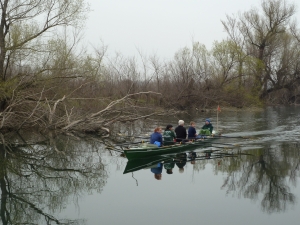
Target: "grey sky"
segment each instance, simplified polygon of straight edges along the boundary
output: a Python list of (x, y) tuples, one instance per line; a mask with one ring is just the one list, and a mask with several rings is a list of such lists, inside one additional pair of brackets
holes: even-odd
[[(92, 10), (89, 14), (85, 36), (88, 41), (94, 45), (100, 44), (100, 39), (108, 46), (110, 54), (116, 51), (120, 52), (125, 56), (132, 56), (137, 54), (137, 49), (141, 50), (143, 54), (150, 55), (156, 54), (160, 59), (172, 58), (175, 52), (181, 48), (187, 46), (191, 46), (193, 40), (202, 43), (209, 49), (215, 40), (221, 41), (226, 35), (221, 24), (221, 20), (225, 19), (226, 14), (232, 15), (249, 10), (253, 6), (260, 8), (261, 0), (252, 0), (248, 1), (244, 0), (180, 0), (88, 0)], [(296, 1), (289, 1), (290, 3)]]

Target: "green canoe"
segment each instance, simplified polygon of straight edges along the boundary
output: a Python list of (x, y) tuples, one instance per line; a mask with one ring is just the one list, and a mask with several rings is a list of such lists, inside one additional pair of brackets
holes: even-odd
[(192, 142), (186, 142), (186, 143), (170, 145), (161, 147), (157, 147), (156, 145), (152, 144), (144, 143), (139, 146), (130, 148), (128, 149), (123, 149), (124, 153), (129, 160), (136, 159), (145, 158), (159, 155), (164, 154), (170, 154), (179, 152), (195, 150), (196, 149), (201, 148), (212, 147), (211, 143), (214, 138), (206, 138), (208, 139), (203, 139)]
[(203, 160), (220, 158), (227, 157), (234, 157), (234, 155), (225, 153), (220, 153), (219, 154), (220, 150), (202, 150), (196, 152), (192, 151), (195, 155), (194, 154), (194, 158), (190, 157), (188, 153), (185, 159), (184, 160), (180, 154), (182, 153), (176, 154), (177, 153), (171, 154), (165, 154), (144, 158), (134, 159), (128, 160), (127, 164), (123, 173), (124, 174), (137, 171), (143, 169), (149, 169), (157, 166), (158, 163), (168, 163), (172, 162), (175, 163), (179, 160), (188, 162), (194, 160)]

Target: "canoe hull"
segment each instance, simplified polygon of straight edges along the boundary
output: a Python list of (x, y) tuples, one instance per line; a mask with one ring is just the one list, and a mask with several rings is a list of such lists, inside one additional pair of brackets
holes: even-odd
[(127, 151), (125, 148), (124, 152), (126, 156), (129, 160), (144, 158), (155, 156), (163, 154), (171, 154), (181, 152), (194, 150), (200, 148), (212, 147), (211, 146), (211, 140), (203, 140), (205, 141), (190, 142), (183, 144), (178, 144), (161, 147), (139, 147), (127, 149)]

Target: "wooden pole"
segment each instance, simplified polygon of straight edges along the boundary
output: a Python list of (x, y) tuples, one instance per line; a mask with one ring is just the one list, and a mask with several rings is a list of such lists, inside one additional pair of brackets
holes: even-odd
[(217, 128), (216, 132), (218, 133), (218, 117), (219, 109), (218, 111), (219, 107), (218, 106), (217, 111)]
[(218, 129), (218, 114), (220, 110), (219, 104), (218, 103), (217, 112), (217, 131), (215, 132), (219, 132)]

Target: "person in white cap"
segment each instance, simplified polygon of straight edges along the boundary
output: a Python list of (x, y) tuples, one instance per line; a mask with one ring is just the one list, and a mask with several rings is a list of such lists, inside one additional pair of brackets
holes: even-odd
[(176, 137), (176, 141), (179, 142), (186, 141), (187, 132), (185, 127), (184, 126), (184, 122), (183, 120), (179, 120), (178, 122), (178, 126), (175, 129)]

